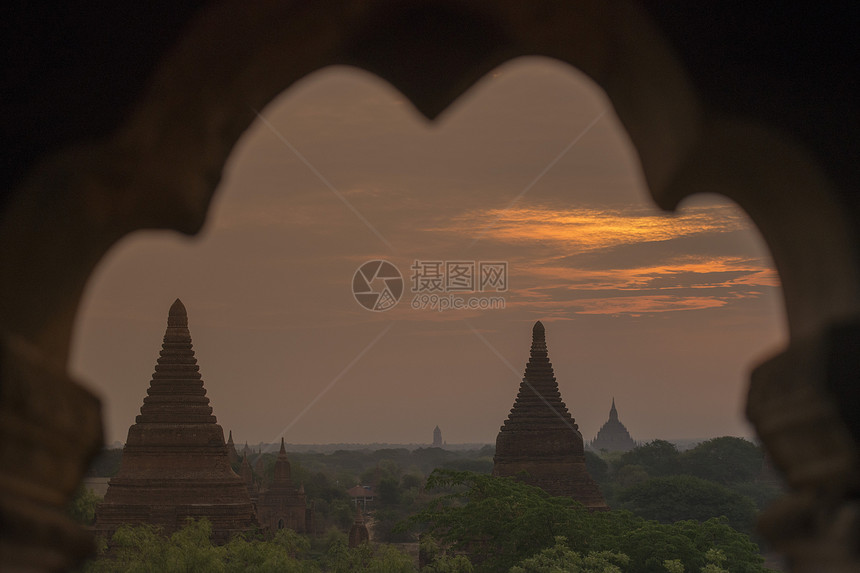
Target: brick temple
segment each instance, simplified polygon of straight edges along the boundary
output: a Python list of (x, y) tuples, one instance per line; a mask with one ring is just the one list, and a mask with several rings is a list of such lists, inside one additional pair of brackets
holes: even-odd
[(155, 524), (170, 533), (184, 526), (188, 518), (206, 518), (212, 523), (214, 540), (225, 541), (234, 533), (253, 530), (256, 526), (253, 506), (244, 482), (232, 469), (222, 429), (212, 412), (193, 350), (186, 309), (178, 298), (169, 309), (168, 323), (157, 365), (135, 424), (130, 426), (119, 472), (110, 481), (103, 503), (97, 508), (95, 529), (101, 533), (110, 535), (120, 524)]
[(571, 497), (591, 510), (603, 510), (608, 509), (600, 491), (586, 469), (582, 436), (575, 421), (562, 400), (547, 350), (544, 326), (539, 321), (534, 324), (530, 357), (514, 404), (497, 437), (493, 476), (514, 476), (531, 485), (540, 487), (551, 495)]
[(281, 438), (280, 450), (274, 466), (274, 474), (271, 482), (259, 492), (256, 504), (257, 514), (257, 520), (264, 531), (272, 533), (279, 529), (288, 528), (300, 533), (313, 533), (313, 527), (314, 509), (307, 507), (306, 496), (303, 485), (295, 486), (292, 481), (290, 464), (287, 457), (283, 438)]
[(619, 451), (624, 452), (629, 451), (635, 448), (637, 444), (632, 438), (624, 424), (620, 422), (614, 399), (613, 398), (608, 420), (604, 424), (599, 430), (597, 435), (590, 445), (593, 449), (598, 451), (603, 450), (610, 452)]

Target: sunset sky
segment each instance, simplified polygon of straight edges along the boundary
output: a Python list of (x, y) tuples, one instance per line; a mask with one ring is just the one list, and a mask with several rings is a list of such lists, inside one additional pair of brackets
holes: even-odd
[[(346, 67), (328, 68), (303, 79), (267, 107), (233, 150), (203, 233), (192, 239), (170, 232), (141, 232), (126, 238), (110, 252), (92, 278), (78, 317), (71, 366), (74, 373), (104, 399), (107, 442), (124, 441), (148, 387), (172, 302), (180, 297), (188, 310), (190, 328), (205, 385), (219, 423), (239, 441), (307, 443), (353, 442), (429, 443), (437, 423), (448, 443), (493, 442), (513, 402), (528, 355), (532, 323), (542, 319), (562, 396), (587, 440), (594, 437), (615, 398), (621, 419), (636, 440), (690, 438), (751, 434), (741, 412), (750, 368), (781, 347), (786, 337), (779, 281), (761, 239), (744, 214), (728, 201), (714, 196), (695, 197), (674, 214), (661, 213), (649, 199), (635, 152), (605, 95), (578, 71), (550, 60), (531, 58), (511, 61), (483, 79), (433, 123), (425, 121), (394, 88), (369, 73)], [(412, 308), (411, 267), (416, 262), (507, 262), (506, 292), (456, 292), (461, 297), (503, 297), (505, 309), (436, 311)], [(352, 295), (353, 276), (362, 262), (387, 259), (401, 271), (406, 289), (398, 305), (384, 313), (365, 310)]]

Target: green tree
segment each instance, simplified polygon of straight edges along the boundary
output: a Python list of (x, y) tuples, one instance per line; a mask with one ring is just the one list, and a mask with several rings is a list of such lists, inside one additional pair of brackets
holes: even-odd
[(415, 568), (409, 556), (388, 545), (373, 546), (367, 542), (355, 548), (348, 548), (343, 540), (338, 540), (331, 545), (322, 559), (324, 570), (331, 573), (354, 573), (358, 572), (381, 573), (415, 573)]
[(225, 573), (308, 573), (320, 571), (314, 562), (296, 560), (296, 555), (306, 552), (310, 545), (307, 539), (289, 530), (285, 529), (279, 531), (273, 540), (269, 541), (255, 540), (248, 541), (243, 536), (235, 536), (224, 548)]
[(651, 477), (643, 466), (634, 464), (630, 464), (622, 467), (616, 471), (615, 477), (614, 481), (615, 485), (623, 489), (645, 482)]
[(401, 480), (401, 484), (404, 489), (419, 489), (423, 488), (426, 479), (422, 476), (414, 474), (405, 474)]
[(271, 542), (258, 539), (248, 540), (242, 536), (237, 536), (224, 546), (213, 546), (210, 537), (213, 529), (207, 519), (192, 522), (167, 538), (158, 528), (147, 525), (121, 526), (111, 539), (110, 550), (84, 565), (81, 573), (246, 573), (315, 573), (320, 570), (312, 561), (299, 561), (294, 557), (308, 551), (309, 545), (308, 539), (288, 530), (281, 530)]
[(760, 556), (758, 546), (746, 535), (735, 530), (728, 525), (728, 520), (724, 517), (710, 519), (702, 523), (695, 521), (686, 521), (673, 524), (678, 528), (693, 542), (700, 553), (705, 556), (710, 549), (716, 549), (722, 552), (726, 559), (722, 567), (734, 573), (759, 573), (765, 570), (763, 566), (764, 559)]
[(630, 560), (626, 555), (604, 551), (588, 553), (584, 556), (568, 548), (565, 537), (556, 537), (554, 546), (545, 549), (535, 555), (524, 560), (510, 569), (510, 573), (622, 573), (621, 565), (627, 565)]
[(763, 453), (760, 448), (751, 442), (742, 438), (732, 437), (727, 436), (708, 440), (685, 452), (681, 456), (681, 465), (684, 473), (720, 483), (725, 485), (740, 482), (748, 482), (754, 480), (762, 470), (763, 458)]
[(443, 550), (431, 535), (422, 535), (419, 540), (419, 559), (425, 564), (421, 571), (428, 573), (473, 573), (474, 569), (471, 563), (467, 557), (463, 555), (449, 555)]
[(398, 505), (400, 502), (401, 491), (400, 486), (400, 480), (393, 477), (387, 477), (380, 480), (376, 488), (376, 494), (381, 505), (388, 506)]
[(69, 516), (77, 522), (84, 525), (92, 525), (95, 520), (95, 511), (98, 504), (102, 501), (101, 497), (95, 494), (92, 490), (81, 485), (68, 505), (67, 510)]
[(594, 452), (586, 450), (585, 455), (586, 469), (591, 477), (600, 484), (602, 484), (608, 480), (608, 465), (606, 461)]
[(221, 572), (226, 570), (223, 558), (223, 549), (219, 547), (214, 547), (211, 541), (212, 527), (210, 522), (206, 519), (190, 520), (188, 525), (170, 536), (169, 541), (166, 545), (167, 560), (169, 571), (181, 571), (186, 573)]
[(650, 476), (655, 477), (674, 475), (680, 473), (681, 467), (680, 454), (674, 444), (663, 440), (655, 440), (625, 453), (616, 461), (615, 472), (627, 465), (637, 465), (642, 467)]
[(348, 530), (355, 518), (356, 511), (354, 504), (350, 501), (342, 499), (334, 499), (329, 506), (329, 522), (343, 530)]
[(679, 559), (690, 572), (706, 565), (705, 552), (713, 547), (723, 550), (727, 557), (727, 568), (734, 573), (763, 573), (762, 560), (755, 545), (747, 536), (732, 529), (724, 521), (712, 520), (702, 523), (691, 521), (669, 524), (648, 521), (625, 511), (590, 512), (570, 498), (551, 497), (542, 490), (511, 479), (444, 470), (434, 472), (428, 479), (428, 488), (440, 487), (451, 492), (436, 498), (408, 521), (414, 526), (422, 526), (445, 547), (469, 554), (477, 572), (505, 571), (549, 547), (554, 547), (556, 536), (564, 536), (571, 551), (584, 555), (602, 551), (625, 554), (631, 559), (626, 571), (630, 573), (665, 573), (664, 560)]
[(757, 508), (757, 509), (762, 510), (782, 495), (782, 489), (769, 483), (757, 482), (743, 482), (739, 483), (731, 484), (730, 488), (737, 493), (751, 499)]
[(669, 476), (671, 477), (654, 478), (621, 491), (617, 496), (618, 509), (626, 509), (642, 517), (668, 523), (691, 519), (702, 521), (715, 517), (726, 516), (730, 525), (740, 531), (751, 533), (756, 513), (756, 507), (750, 499), (716, 483), (691, 476)]

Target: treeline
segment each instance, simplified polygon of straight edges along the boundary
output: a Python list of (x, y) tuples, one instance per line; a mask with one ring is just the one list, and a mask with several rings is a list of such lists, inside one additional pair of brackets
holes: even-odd
[[(494, 448), (490, 445), (474, 450), (449, 450), (430, 447), (411, 450), (404, 448), (390, 448), (375, 450), (340, 450), (330, 453), (303, 452), (287, 454), (291, 464), (291, 477), (295, 486), (304, 485), (307, 500), (314, 503), (316, 533), (321, 534), (332, 526), (347, 531), (354, 519), (355, 509), (346, 490), (356, 485), (368, 485), (373, 487), (376, 499), (370, 508), (374, 513), (374, 535), (379, 541), (394, 542), (413, 541), (408, 535), (394, 531), (394, 525), (419, 508), (421, 491), (428, 475), (437, 468), (488, 473), (492, 472)], [(122, 450), (104, 450), (91, 466), (87, 475), (101, 477), (112, 477), (119, 469)], [(100, 499), (89, 491), (80, 490), (73, 501), (71, 510), (79, 521), (91, 525), (95, 507)], [(253, 454), (251, 466), (256, 466), (257, 456), (262, 455), (262, 480), (267, 483), (272, 479), (276, 457), (275, 453)], [(239, 474), (239, 463), (232, 468)]]
[[(399, 528), (421, 534), (420, 549), (423, 573), (668, 573), (766, 573), (756, 545), (745, 535), (728, 526), (723, 518), (704, 521), (683, 521), (667, 525), (637, 517), (626, 511), (590, 512), (569, 498), (551, 497), (543, 491), (510, 478), (495, 478), (481, 474), (441, 470), (432, 473), (426, 486), (437, 494)], [(108, 544), (103, 541), (100, 556), (84, 565), (80, 573), (185, 572), (333, 573), (365, 571), (380, 573), (413, 573), (419, 570), (415, 560), (397, 547), (375, 543), (348, 549), (344, 533), (334, 530), (310, 539), (288, 530), (278, 531), (272, 539), (240, 535), (223, 545), (215, 545), (210, 541), (211, 527), (202, 519), (167, 537), (152, 526), (124, 526), (116, 532)]]
[[(549, 497), (541, 490), (508, 479), (492, 478), (492, 447), (460, 453), (434, 448), (289, 454), (294, 482), (305, 486), (306, 495), (316, 506), (319, 531), (309, 539), (290, 533), (279, 533), (273, 540), (243, 536), (219, 547), (209, 542), (204, 521), (166, 538), (150, 527), (121, 528), (111, 542), (112, 551), (86, 567), (85, 572), (112, 571), (415, 571), (414, 560), (383, 543), (414, 541), (423, 533), (420, 544), (427, 573), (450, 573), (510, 571), (516, 573), (553, 571), (650, 573), (707, 572), (759, 573), (764, 571), (757, 546), (749, 537), (757, 511), (780, 492), (778, 486), (763, 473), (763, 455), (757, 446), (743, 439), (726, 437), (710, 440), (682, 453), (669, 442), (656, 440), (623, 454), (586, 453), (586, 463), (613, 511), (591, 514), (569, 499)], [(344, 535), (354, 519), (354, 508), (345, 490), (356, 484), (374, 485), (375, 500), (368, 508), (374, 546), (347, 550)], [(82, 489), (69, 508), (80, 522), (91, 523), (98, 497)], [(263, 474), (271, 474), (275, 455), (263, 454)], [(102, 463), (119, 465), (117, 456), (105, 456)]]
[(766, 571), (757, 545), (746, 535), (729, 526), (725, 518), (712, 518), (704, 521), (686, 520), (665, 524), (643, 518), (622, 510), (591, 512), (570, 498), (549, 496), (544, 491), (509, 478), (500, 478), (466, 472), (439, 470), (429, 476), (427, 488), (439, 492), (422, 510), (409, 518), (404, 528), (410, 527), (422, 534), (422, 556), (430, 571), (449, 571), (450, 556), (465, 556), (476, 573), (588, 571), (636, 573), (698, 572), (725, 573), (762, 573)]
[(598, 483), (608, 504), (614, 509), (626, 509), (639, 516), (665, 523), (693, 519), (702, 521), (715, 517), (725, 516), (732, 528), (752, 535), (756, 514), (781, 494), (781, 488), (774, 474), (765, 467), (763, 453), (760, 447), (745, 439), (733, 437), (721, 437), (706, 441), (682, 453), (670, 442), (656, 440), (625, 453), (599, 454), (587, 452), (586, 459), (589, 472)]
[[(625, 453), (586, 452), (586, 462), (590, 474), (598, 483), (609, 506), (614, 509), (626, 509), (639, 516), (665, 523), (691, 519), (702, 521), (724, 515), (735, 529), (752, 535), (756, 514), (781, 493), (774, 476), (763, 470), (763, 453), (757, 445), (741, 438), (722, 437), (706, 441), (682, 453), (671, 442), (656, 440)], [(486, 446), (477, 450), (453, 451), (437, 448), (361, 450), (339, 450), (332, 453), (289, 453), (294, 484), (304, 484), (307, 500), (315, 502), (317, 534), (332, 526), (348, 530), (354, 517), (354, 508), (346, 490), (358, 484), (373, 486), (377, 498), (369, 508), (374, 512), (376, 538), (388, 542), (411, 541), (410, 537), (393, 529), (398, 522), (418, 509), (423, 501), (425, 479), (436, 468), (487, 474), (492, 472), (494, 447)], [(119, 467), (121, 450), (106, 450), (91, 469), (90, 474), (107, 475)], [(76, 499), (77, 512), (86, 523), (98, 498), (83, 492)], [(271, 479), (276, 455), (263, 453), (264, 479)]]

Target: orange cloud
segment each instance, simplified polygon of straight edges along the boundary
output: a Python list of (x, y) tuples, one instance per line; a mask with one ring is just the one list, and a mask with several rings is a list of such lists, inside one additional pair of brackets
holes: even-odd
[(734, 231), (749, 228), (747, 221), (741, 212), (733, 205), (686, 208), (682, 215), (668, 215), (641, 208), (623, 210), (586, 208), (560, 209), (537, 206), (471, 211), (454, 218), (450, 224), (437, 230), (452, 231), (504, 242), (547, 241), (563, 244), (566, 250), (581, 252), (643, 242), (664, 241), (697, 234)]
[[(512, 269), (510, 305), (536, 307), (544, 313), (557, 310), (567, 314), (625, 314), (632, 315), (724, 307), (740, 300), (758, 297), (767, 288), (780, 287), (779, 277), (766, 260), (748, 253), (719, 252), (719, 247), (710, 248), (713, 254), (692, 254), (683, 251), (684, 243), (671, 241), (706, 234), (710, 236), (750, 229), (751, 225), (741, 211), (732, 205), (687, 208), (681, 215), (668, 216), (642, 208), (623, 210), (581, 208), (562, 210), (537, 206), (500, 210), (471, 211), (453, 219), (444, 229), (468, 236), (483, 234), (484, 240), (515, 245), (534, 243), (540, 246), (540, 257), (527, 257), (521, 248), (514, 249), (516, 259), (508, 261)], [(640, 245), (649, 251), (642, 264), (623, 264), (615, 255), (617, 248)], [(592, 253), (602, 259), (598, 269), (577, 255)]]

